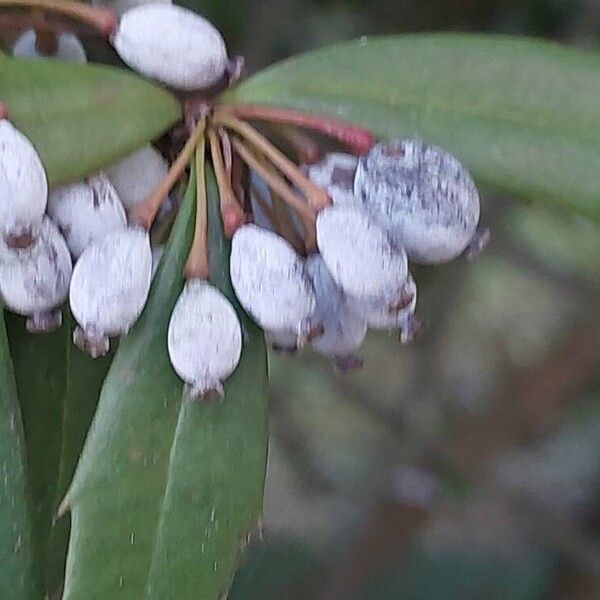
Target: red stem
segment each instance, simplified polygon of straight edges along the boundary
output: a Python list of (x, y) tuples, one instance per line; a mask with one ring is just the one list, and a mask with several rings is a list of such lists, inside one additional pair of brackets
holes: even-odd
[(292, 109), (271, 106), (255, 105), (234, 105), (219, 107), (224, 111), (228, 111), (241, 118), (249, 120), (255, 120), (292, 125), (315, 131), (344, 143), (352, 153), (357, 155), (364, 154), (370, 150), (376, 142), (375, 136), (368, 130), (359, 126), (335, 119), (318, 115), (305, 113)]

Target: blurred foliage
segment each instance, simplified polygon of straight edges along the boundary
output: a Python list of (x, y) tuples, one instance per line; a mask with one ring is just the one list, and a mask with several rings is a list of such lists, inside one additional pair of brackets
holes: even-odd
[[(454, 429), (499, 410), (530, 368), (542, 370), (546, 361), (572, 340), (574, 327), (599, 319), (593, 307), (600, 302), (600, 229), (584, 218), (513, 203), (508, 197), (485, 197), (482, 215), (494, 233), (489, 253), (473, 266), (463, 261), (439, 268), (417, 268), (414, 276), (419, 283), (419, 312), (429, 325), (421, 341), (403, 348), (388, 334), (371, 334), (363, 350), (364, 369), (340, 379), (323, 360), (306, 349), (298, 356), (271, 355), (271, 446), (265, 512), (266, 542), (252, 546), (231, 594), (235, 598), (358, 598), (368, 600), (431, 598), (599, 598), (600, 556), (594, 531), (599, 531), (597, 510), (600, 449), (595, 441), (600, 380), (588, 370), (568, 387), (563, 404), (573, 407), (557, 415), (557, 425), (521, 448), (505, 447), (498, 458), (501, 491), (488, 489), (489, 481), (432, 459), (463, 431)], [(587, 47), (596, 47), (600, 34), (600, 4), (594, 0), (384, 0), (372, 3), (356, 0), (259, 0), (242, 2), (193, 2), (224, 28), (231, 48), (245, 55), (250, 72), (297, 52), (362, 35), (447, 30), (533, 35)], [(425, 522), (395, 539), (383, 527), (369, 546), (370, 521), (384, 497), (399, 499), (395, 515), (402, 519), (406, 494), (416, 493), (417, 483), (397, 477), (407, 464), (423, 467), (440, 487)], [(372, 554), (363, 584), (335, 595), (336, 578), (351, 579)], [(533, 502), (524, 511), (506, 499), (514, 493)], [(559, 373), (548, 373), (549, 390), (562, 385)], [(553, 520), (557, 510), (573, 519), (565, 524)], [(372, 548), (383, 547), (386, 561)], [(539, 516), (544, 526), (533, 526)]]

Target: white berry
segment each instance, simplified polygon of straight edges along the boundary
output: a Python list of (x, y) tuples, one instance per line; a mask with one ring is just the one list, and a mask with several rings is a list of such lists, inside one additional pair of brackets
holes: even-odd
[(186, 285), (177, 302), (170, 320), (168, 332), (168, 349), (171, 362), (178, 375), (188, 384), (190, 396), (194, 399), (211, 391), (223, 392), (222, 383), (236, 368), (240, 358), (242, 345), (241, 327), (234, 308), (218, 289), (203, 280), (190, 280)]
[(402, 327), (410, 316), (414, 314), (416, 308), (417, 298), (417, 287), (411, 275), (409, 274), (398, 296), (390, 301), (390, 297), (386, 297), (364, 302), (352, 302), (352, 309), (363, 316), (367, 321), (369, 327), (377, 329), (398, 329)]
[(361, 300), (376, 299), (384, 297), (392, 298), (399, 292), (408, 272), (407, 256), (403, 249), (395, 247), (391, 242), (386, 232), (375, 223), (363, 210), (350, 206), (333, 205), (324, 209), (317, 215), (317, 244), (321, 255), (336, 284), (347, 294)]
[(433, 264), (450, 261), (463, 252), (474, 237), (480, 216), (480, 205), (478, 191), (469, 173), (457, 159), (441, 149), (418, 140), (395, 140), (376, 144), (368, 154), (360, 158), (354, 185), (356, 195), (361, 198), (367, 209), (389, 232), (395, 242), (405, 248), (410, 258), (414, 261)]
[(48, 201), (48, 214), (63, 233), (73, 257), (78, 258), (91, 243), (100, 240), (106, 235), (111, 232), (125, 229), (127, 225), (125, 211), (115, 189), (104, 173), (100, 173), (82, 182), (60, 187), (50, 193)]
[(27, 328), (31, 331), (45, 331), (61, 325), (61, 310), (54, 310), (67, 298), (72, 271), (71, 259), (66, 243), (50, 219), (44, 217), (35, 240), (29, 247), (22, 249), (9, 247), (0, 238), (0, 297), (5, 305), (12, 311), (28, 317)]
[(0, 236), (5, 237), (10, 245), (10, 238), (17, 238), (21, 236), (33, 236), (41, 224), (46, 207), (48, 191), (46, 175), (39, 156), (30, 141), (10, 123), (6, 120), (0, 120)]
[(188, 90), (197, 90), (207, 88), (219, 81), (225, 72), (227, 64), (227, 51), (222, 36), (210, 22), (193, 12), (177, 6), (165, 4), (147, 4), (130, 9), (124, 13), (112, 39), (112, 44), (122, 60), (139, 73), (177, 89)]
[(307, 259), (306, 269), (313, 283), (316, 296), (316, 308), (313, 320), (322, 326), (322, 334), (315, 337), (311, 343), (315, 351), (330, 357), (343, 357), (349, 355), (358, 349), (364, 341), (367, 331), (366, 321), (353, 310), (352, 303), (335, 283), (324, 262), (320, 255), (314, 254)]
[(77, 36), (69, 32), (65, 32), (57, 34), (57, 45), (56, 52), (48, 57), (40, 53), (36, 48), (37, 36), (34, 30), (29, 29), (20, 36), (13, 45), (12, 52), (15, 57), (24, 58), (50, 58), (79, 63), (87, 63), (87, 58), (85, 50), (81, 42)]
[(149, 196), (167, 174), (168, 170), (167, 162), (153, 146), (145, 146), (124, 158), (117, 163), (107, 168), (105, 172), (118, 194), (124, 206), (129, 209)]
[(121, 335), (127, 332), (141, 314), (147, 298), (151, 282), (152, 256), (148, 233), (141, 229), (132, 227), (110, 233), (87, 247), (77, 262), (74, 269), (69, 294), (71, 310), (79, 326), (74, 335), (74, 342), (94, 356), (105, 354), (109, 348), (108, 337)]
[(315, 299), (313, 288), (305, 273), (303, 263), (290, 244), (280, 236), (251, 224), (240, 227), (233, 236), (230, 265), (231, 280), (237, 296), (243, 307), (264, 330), (277, 331), (293, 330), (301, 339), (308, 333), (310, 316), (314, 313)]
[(326, 191), (334, 204), (347, 204), (357, 206), (362, 204), (361, 200), (355, 196), (353, 187), (355, 174), (358, 162), (357, 156), (341, 153), (329, 153), (319, 162), (304, 167), (304, 171), (311, 181)]

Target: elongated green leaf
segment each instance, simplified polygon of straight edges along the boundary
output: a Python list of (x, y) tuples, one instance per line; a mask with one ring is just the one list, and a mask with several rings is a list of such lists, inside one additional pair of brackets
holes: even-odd
[[(182, 399), (183, 385), (170, 366), (166, 344), (169, 317), (183, 285), (182, 272), (193, 229), (195, 184), (192, 180), (152, 288), (147, 307), (135, 327), (122, 342), (104, 387), (98, 410), (67, 498), (72, 514), (72, 529), (67, 568), (65, 599), (126, 598), (216, 599), (229, 588), (243, 540), (256, 526), (261, 510), (266, 460), (265, 349), (261, 334), (244, 318), (245, 345), (241, 364), (227, 383), (224, 401), (213, 404)], [(228, 250), (221, 237), (218, 242), (211, 236), (211, 253), (214, 279), (231, 296), (227, 275)], [(211, 178), (209, 190), (214, 200), (217, 191)], [(213, 212), (210, 235), (216, 236)]]
[(60, 329), (49, 334), (33, 335), (26, 332), (23, 318), (10, 313), (5, 315), (24, 425), (27, 460), (27, 476), (31, 498), (35, 575), (41, 589), (51, 597), (62, 585), (69, 528), (68, 517), (55, 523), (56, 510), (67, 489), (95, 409), (101, 387), (112, 357), (93, 360), (77, 350), (71, 341), (73, 325), (70, 315), (65, 309), (65, 322)]
[(24, 318), (6, 312), (6, 321), (24, 428), (27, 458), (27, 475), (31, 502), (35, 572), (40, 589), (45, 589), (44, 572), (46, 568), (47, 546), (56, 509), (55, 502), (56, 486), (60, 459), (62, 431), (62, 402), (66, 387), (66, 365), (68, 341), (68, 332), (65, 326), (54, 332), (42, 335), (31, 335), (26, 331)]
[(600, 58), (597, 54), (525, 39), (446, 34), (442, 35), (416, 35), (365, 39), (328, 48), (285, 61), (254, 76), (223, 98), (226, 102), (267, 104), (298, 108), (304, 111), (333, 116), (366, 126), (381, 137), (418, 136), (442, 146), (457, 155), (473, 172), (481, 184), (528, 199), (549, 201), (599, 220), (600, 213)]
[[(57, 478), (54, 484), (53, 518), (70, 484), (73, 475), (95, 412), (101, 389), (113, 358), (113, 351), (101, 358), (93, 359), (76, 348), (71, 341), (72, 333), (75, 325), (70, 314), (66, 314), (66, 326), (69, 332), (66, 369), (66, 386), (62, 401), (62, 421), (60, 459), (58, 465)], [(62, 588), (63, 583), (70, 527), (70, 517), (66, 514), (62, 519), (55, 521), (46, 547), (45, 568), (45, 589), (52, 595)]]
[(256, 530), (261, 515), (267, 455), (267, 379), (266, 352), (262, 334), (244, 313), (236, 299), (229, 277), (229, 243), (224, 239), (220, 216), (218, 195), (213, 178), (208, 177), (209, 210), (209, 236), (211, 280), (233, 303), (240, 317), (244, 334), (244, 352), (237, 370), (225, 385), (225, 396), (222, 402), (210, 403), (191, 402), (184, 397), (172, 449), (169, 474), (149, 579), (148, 596), (152, 598), (211, 599), (221, 598), (231, 585), (241, 551), (252, 533)]
[(0, 461), (3, 481), (0, 487), (0, 597), (18, 600), (29, 600), (36, 597), (36, 580), (34, 576), (30, 517), (26, 475), (24, 440), (20, 410), (18, 405), (16, 385), (13, 373), (4, 321), (0, 313)]
[(194, 186), (190, 185), (151, 289), (149, 300), (141, 317), (128, 336), (123, 339), (106, 380), (95, 417), (66, 500), (70, 506), (72, 524), (65, 583), (64, 599), (137, 598), (144, 597), (169, 465), (170, 451), (177, 422), (183, 385), (173, 371), (167, 354), (166, 339), (169, 317), (183, 285), (182, 273), (193, 230)]
[(83, 65), (47, 60), (30, 61), (14, 59), (0, 56), (0, 102), (8, 107), (8, 118), (31, 139), (42, 158), (50, 183), (55, 184), (76, 180), (110, 163), (161, 134), (180, 118), (180, 104), (169, 92), (133, 74), (115, 68), (96, 65)]

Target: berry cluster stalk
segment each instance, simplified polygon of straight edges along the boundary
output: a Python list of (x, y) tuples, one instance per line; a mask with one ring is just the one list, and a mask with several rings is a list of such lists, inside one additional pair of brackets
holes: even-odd
[(263, 178), (267, 185), (298, 213), (302, 218), (305, 226), (306, 234), (306, 239), (305, 243), (308, 252), (314, 251), (316, 244), (316, 234), (315, 229), (316, 215), (316, 211), (308, 205), (291, 190), (284, 179), (268, 167), (263, 164), (238, 138), (232, 138), (232, 144), (235, 150), (245, 163), (261, 177)]
[(196, 189), (197, 187), (196, 204), (196, 212), (194, 236), (190, 252), (187, 259), (185, 267), (185, 275), (187, 279), (199, 278), (200, 279), (208, 279), (209, 275), (209, 266), (207, 232), (207, 203), (205, 169), (205, 163), (206, 145), (205, 138), (201, 137), (198, 144), (195, 155)]
[(245, 219), (243, 211), (240, 205), (237, 201), (231, 183), (230, 175), (228, 175), (222, 152), (221, 145), (214, 129), (210, 128), (208, 132), (212, 161), (219, 191), (221, 215), (223, 224), (224, 232), (227, 237), (231, 237), (237, 228), (243, 223)]
[(153, 223), (161, 205), (167, 197), (172, 188), (184, 172), (194, 153), (200, 139), (204, 136), (206, 125), (203, 119), (196, 126), (181, 152), (173, 163), (165, 177), (153, 192), (142, 202), (134, 206), (129, 215), (129, 221), (134, 224), (140, 225), (148, 231)]
[(354, 154), (360, 155), (368, 152), (376, 142), (375, 136), (368, 130), (353, 124), (323, 116), (303, 113), (296, 110), (272, 106), (250, 105), (219, 106), (219, 113), (224, 114), (231, 114), (243, 119), (285, 124), (308, 129), (335, 139), (344, 144)]
[(305, 195), (310, 206), (317, 212), (330, 203), (327, 193), (304, 176), (293, 162), (278, 149), (266, 138), (250, 125), (234, 116), (217, 112), (214, 117), (216, 122), (225, 127), (232, 130), (262, 153)]

